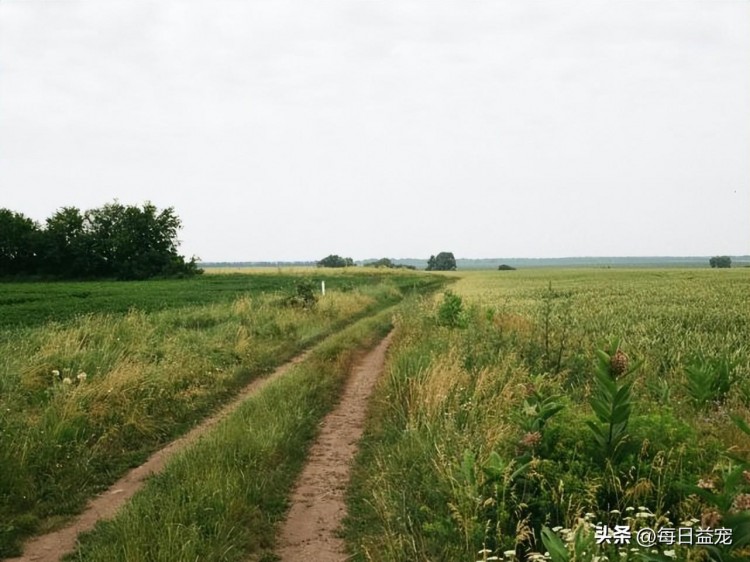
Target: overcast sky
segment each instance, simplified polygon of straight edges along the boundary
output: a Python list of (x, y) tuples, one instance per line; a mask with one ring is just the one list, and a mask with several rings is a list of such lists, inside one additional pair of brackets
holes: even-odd
[(181, 252), (210, 261), (319, 259), (331, 252), (353, 257), (425, 257), (444, 250), (461, 257), (531, 257), (750, 254), (750, 1), (599, 0), (595, 1), (221, 0), (0, 0), (0, 204), (41, 222), (61, 206), (98, 207), (117, 198), (122, 203), (173, 206), (183, 221)]

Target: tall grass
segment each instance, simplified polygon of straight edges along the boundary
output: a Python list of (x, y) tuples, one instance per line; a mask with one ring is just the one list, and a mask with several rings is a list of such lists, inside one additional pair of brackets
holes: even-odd
[(63, 517), (80, 510), (88, 497), (104, 488), (128, 467), (138, 464), (153, 450), (183, 432), (254, 377), (264, 373), (326, 335), (401, 298), (401, 291), (390, 281), (367, 287), (330, 292), (312, 309), (286, 307), (277, 295), (240, 296), (232, 301), (149, 313), (134, 310), (124, 315), (95, 314), (78, 317), (65, 323), (15, 329), (12, 335), (0, 340), (0, 539), (0, 556), (18, 553), (18, 540), (27, 534), (54, 526)]
[(360, 350), (370, 346), (386, 333), (390, 326), (391, 312), (387, 311), (358, 323), (323, 343), (308, 360), (271, 383), (198, 442), (172, 460), (162, 474), (153, 478), (112, 521), (99, 523), (93, 532), (81, 538), (81, 547), (69, 559), (92, 561), (159, 561), (168, 562), (201, 560), (224, 561), (271, 558), (276, 523), (283, 518), (288, 494), (306, 456), (306, 449), (315, 435), (321, 418), (335, 403), (349, 371)]
[[(712, 509), (690, 492), (700, 480), (714, 482), (721, 488), (728, 461), (722, 451), (748, 459), (750, 441), (732, 422), (731, 415), (750, 420), (750, 311), (742, 305), (749, 284), (745, 271), (712, 277), (709, 271), (631, 271), (516, 272), (512, 279), (496, 272), (466, 273), (441, 302), (426, 301), (400, 314), (388, 373), (379, 389), (359, 458), (350, 497), (347, 536), (356, 560), (400, 561), (411, 560), (529, 559), (534, 551), (545, 551), (540, 537), (543, 527), (579, 528), (586, 513), (614, 525), (619, 512), (643, 507), (656, 525), (704, 518)], [(603, 455), (589, 425), (599, 423), (589, 400), (594, 390), (596, 351), (614, 338), (622, 338), (623, 350), (642, 365), (633, 373), (627, 434), (618, 444), (617, 455)], [(717, 402), (696, 401), (684, 368), (695, 363), (690, 357), (716, 357), (712, 365), (732, 365)], [(444, 322), (444, 307), (450, 306), (458, 322)], [(740, 498), (750, 491), (750, 482), (734, 492)], [(459, 310), (454, 296), (464, 298)]]

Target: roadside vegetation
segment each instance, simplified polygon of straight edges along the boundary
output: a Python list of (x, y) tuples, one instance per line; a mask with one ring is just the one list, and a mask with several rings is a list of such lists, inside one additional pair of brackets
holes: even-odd
[(0, 282), (0, 331), (14, 327), (28, 327), (52, 321), (63, 322), (75, 317), (91, 313), (104, 313), (109, 314), (126, 313), (132, 309), (148, 312), (202, 305), (230, 302), (240, 297), (272, 293), (287, 295), (295, 293), (300, 282), (309, 282), (317, 290), (323, 280), (329, 290), (347, 292), (365, 285), (371, 285), (388, 279), (404, 290), (419, 289), (427, 282), (426, 278), (409, 277), (371, 270), (329, 270), (324, 273), (312, 268), (300, 268), (292, 272), (275, 268), (234, 271), (230, 273), (208, 274), (186, 279), (165, 279), (140, 281), (136, 283), (113, 281)]
[[(742, 270), (717, 277), (711, 271), (523, 270), (508, 276), (495, 272), (464, 272), (459, 282), (437, 299), (425, 299), (399, 311), (389, 366), (374, 399), (368, 427), (355, 467), (345, 534), (357, 560), (398, 561), (455, 560), (550, 560), (554, 562), (624, 560), (740, 561), (750, 559), (750, 346), (750, 313), (746, 305), (750, 279)], [(634, 533), (642, 528), (692, 528), (696, 538), (701, 528), (731, 528), (732, 543), (696, 546), (662, 543), (639, 549)], [(596, 525), (626, 526), (633, 532), (632, 544), (596, 543)]]
[(160, 475), (153, 478), (112, 521), (100, 522), (92, 532), (81, 537), (80, 548), (66, 559), (86, 561), (134, 561), (173, 562), (177, 560), (209, 560), (213, 561), (274, 560), (272, 552), (276, 525), (284, 518), (289, 494), (322, 418), (336, 403), (351, 368), (362, 350), (375, 344), (390, 330), (393, 309), (363, 320), (322, 343), (307, 360), (264, 388), (197, 443), (175, 457)]
[[(34, 299), (3, 303), (13, 320), (0, 331), (0, 556), (17, 555), (21, 538), (51, 528), (82, 508), (87, 498), (105, 488), (127, 469), (142, 462), (151, 452), (187, 430), (252, 379), (271, 370), (305, 348), (354, 321), (400, 301), (405, 293), (433, 288), (443, 282), (441, 278), (411, 274), (375, 275), (359, 274), (331, 277), (326, 298), (304, 298), (314, 285), (303, 276), (206, 276), (193, 286), (188, 279), (182, 292), (169, 281), (140, 283), (100, 284), (83, 283), (43, 284), (58, 289), (47, 301), (47, 317), (60, 320), (42, 323), (33, 315), (24, 316), (13, 307), (43, 306), (39, 292)], [(87, 292), (94, 312), (74, 316), (76, 298), (64, 291)], [(11, 292), (39, 291), (38, 283), (11, 285)], [(199, 304), (188, 304), (193, 296)]]

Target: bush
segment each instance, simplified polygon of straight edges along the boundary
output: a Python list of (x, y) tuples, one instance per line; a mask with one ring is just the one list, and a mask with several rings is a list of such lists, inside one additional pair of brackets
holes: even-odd
[(458, 327), (465, 325), (465, 318), (463, 312), (463, 305), (461, 297), (449, 290), (444, 292), (443, 301), (438, 309), (437, 320), (439, 325), (450, 327)]
[(308, 309), (313, 308), (317, 302), (317, 297), (314, 292), (314, 283), (310, 280), (301, 280), (296, 283), (294, 292), (283, 300), (286, 306)]
[(503, 271), (507, 271), (516, 270), (516, 268), (506, 264), (502, 264), (498, 266), (498, 270)]

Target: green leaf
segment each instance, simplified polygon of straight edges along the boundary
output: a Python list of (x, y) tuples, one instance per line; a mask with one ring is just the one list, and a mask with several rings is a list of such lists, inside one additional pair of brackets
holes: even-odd
[(542, 541), (545, 547), (549, 551), (552, 561), (553, 562), (570, 562), (570, 555), (561, 538), (556, 535), (552, 530), (545, 526), (542, 529)]
[(729, 414), (732, 420), (738, 428), (746, 434), (750, 436), (750, 425), (742, 418), (735, 414)]
[(475, 467), (475, 457), (473, 453), (468, 449), (464, 451), (462, 460), (461, 465), (461, 471), (464, 478), (467, 483), (473, 486), (477, 485), (476, 484)]

